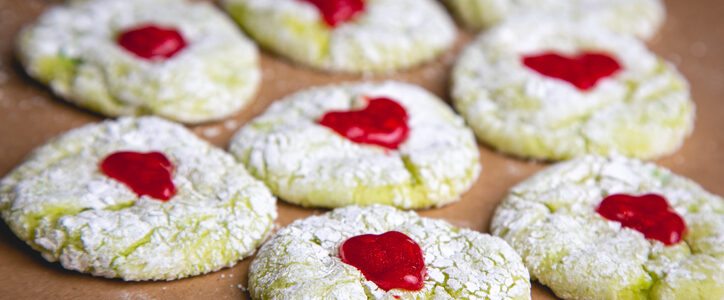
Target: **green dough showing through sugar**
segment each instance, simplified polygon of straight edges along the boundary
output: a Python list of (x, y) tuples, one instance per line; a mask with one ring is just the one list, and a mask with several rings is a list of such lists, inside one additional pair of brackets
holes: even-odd
[[(704, 190), (694, 182), (656, 165), (618, 156), (608, 157), (585, 156), (554, 165), (512, 188), (495, 212), (491, 227), (492, 234), (503, 238), (512, 245), (521, 256), (531, 274), (531, 278), (551, 288), (557, 296), (567, 299), (722, 299), (724, 292), (724, 200)], [(600, 202), (608, 195), (619, 193), (638, 195), (653, 193), (662, 195), (673, 209), (684, 219), (687, 228), (680, 243), (669, 246), (655, 240), (647, 240), (642, 233), (604, 218), (595, 211)]]
[[(37, 21), (27, 26), (19, 33), (16, 46), (18, 58), (30, 76), (49, 86), (53, 92), (76, 105), (107, 116), (140, 115), (154, 114), (169, 119), (187, 123), (199, 123), (223, 118), (242, 108), (255, 94), (261, 78), (258, 62), (258, 51), (255, 45), (239, 31), (235, 24), (209, 3), (194, 3), (172, 0), (147, 1), (139, 0), (101, 0), (97, 1), (78, 1), (49, 8)], [(144, 24), (153, 24), (178, 30), (187, 45), (172, 57), (164, 60), (145, 60), (118, 45), (116, 37), (124, 31)]]
[[(528, 273), (515, 251), (501, 239), (467, 229), (459, 229), (444, 221), (419, 217), (413, 212), (404, 212), (388, 206), (375, 205), (366, 207), (351, 206), (334, 210), (326, 214), (297, 221), (282, 229), (261, 248), (250, 266), (249, 289), (252, 299), (469, 299), (510, 299), (523, 300), (531, 298)], [(358, 269), (342, 262), (338, 255), (338, 248), (346, 240), (354, 236), (365, 234), (380, 234), (392, 230), (404, 233), (418, 244), (424, 253), (427, 274), (422, 291), (395, 289), (386, 292), (364, 277)]]
[[(127, 118), (84, 126), (64, 134), (33, 151), (25, 161), (0, 181), (0, 214), (13, 232), (49, 261), (59, 261), (64, 268), (100, 276), (128, 280), (169, 280), (211, 272), (232, 265), (252, 253), (271, 232), (276, 214), (275, 199), (264, 185), (249, 175), (241, 164), (236, 163), (232, 156), (198, 138), (184, 127), (155, 117)], [(105, 175), (98, 166), (105, 156), (118, 151), (161, 152), (175, 165), (173, 181), (178, 193), (168, 201), (138, 196), (126, 185)]]
[[(421, 88), (409, 84), (389, 81), (388, 82), (333, 85), (302, 91), (275, 102), (266, 112), (252, 120), (234, 135), (230, 144), (230, 152), (249, 169), (253, 175), (266, 183), (274, 194), (287, 201), (307, 207), (339, 207), (349, 205), (385, 204), (407, 209), (441, 206), (457, 200), (468, 190), (480, 173), (479, 152), (472, 132), (456, 114), (440, 99)], [(365, 98), (388, 97), (396, 101), (405, 108), (409, 117), (410, 136), (395, 151), (374, 145), (358, 144), (317, 123), (326, 112), (352, 110), (364, 108)]]
[(440, 4), (430, 0), (365, 0), (365, 9), (354, 18), (336, 27), (330, 27), (325, 23), (316, 7), (304, 1), (294, 0), (224, 0), (223, 6), (242, 28), (262, 46), (299, 64), (329, 71), (336, 71), (352, 73), (387, 72), (408, 68), (430, 60), (451, 47), (455, 39), (456, 31), (454, 24)]

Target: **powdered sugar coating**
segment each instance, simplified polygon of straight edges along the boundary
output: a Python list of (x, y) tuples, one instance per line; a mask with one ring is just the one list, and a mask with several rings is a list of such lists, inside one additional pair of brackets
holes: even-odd
[[(146, 1), (142, 0), (98, 0), (94, 1), (74, 1), (69, 4), (55, 6), (47, 10), (38, 20), (20, 32), (17, 42), (17, 53), (28, 74), (51, 87), (54, 92), (74, 104), (110, 116), (152, 114), (187, 123), (197, 123), (226, 117), (245, 105), (257, 90), (261, 77), (258, 65), (258, 51), (255, 45), (238, 30), (237, 26), (210, 3), (193, 3), (175, 0)], [(117, 38), (121, 32), (149, 23), (177, 29), (186, 41), (186, 47), (169, 59), (152, 61), (140, 58), (118, 45)]]
[(554, 15), (558, 18), (565, 18), (588, 22), (621, 33), (632, 34), (640, 38), (648, 39), (652, 37), (663, 23), (665, 16), (665, 9), (660, 0), (443, 0), (459, 18), (465, 26), (476, 29), (483, 29), (499, 23), (510, 17), (532, 12), (550, 15)]
[(413, 66), (431, 59), (447, 48), (451, 47), (455, 39), (456, 31), (454, 24), (441, 5), (434, 0), (365, 0), (366, 8), (359, 16), (334, 28), (328, 27), (324, 22), (318, 10), (313, 4), (299, 0), (224, 0), (224, 7), (246, 31), (262, 45), (283, 56), (301, 64), (325, 70), (360, 73), (392, 71)]
[[(567, 162), (556, 164), (514, 187), (495, 212), (491, 227), (493, 234), (502, 237), (512, 245), (522, 257), (533, 278), (548, 286), (560, 297), (568, 299), (721, 299), (724, 295), (724, 200), (704, 190), (694, 182), (656, 165), (618, 156), (609, 157), (584, 156)], [(647, 240), (643, 234), (633, 229), (622, 227), (620, 223), (603, 218), (594, 210), (606, 196), (618, 193), (637, 195), (655, 193), (664, 196), (669, 204), (685, 221), (687, 229), (680, 243), (668, 247), (656, 240)]]
[[(639, 158), (653, 158), (676, 151), (693, 129), (695, 108), (690, 98), (688, 84), (672, 65), (648, 51), (643, 43), (630, 37), (615, 34), (601, 28), (587, 24), (551, 19), (537, 15), (526, 18), (513, 19), (481, 35), (462, 54), (453, 71), (452, 80), (452, 94), (455, 106), (471, 126), (480, 140), (503, 152), (523, 157), (558, 160), (588, 153), (602, 154), (617, 153)], [(522, 56), (544, 53), (550, 51), (572, 56), (584, 51), (609, 54), (623, 67), (619, 72), (598, 82), (593, 89), (582, 91), (565, 81), (545, 76), (523, 65)]]
[[(52, 262), (58, 261), (66, 268), (105, 277), (118, 277), (127, 280), (168, 280), (210, 272), (234, 264), (240, 259), (249, 255), (271, 232), (276, 214), (275, 199), (264, 185), (249, 175), (241, 164), (237, 163), (232, 156), (200, 139), (182, 126), (155, 117), (127, 118), (89, 125), (73, 130), (34, 150), (24, 163), (12, 170), (0, 183), (0, 213), (14, 233)], [(176, 166), (173, 180), (178, 193), (167, 202), (144, 196), (139, 198), (128, 186), (105, 175), (98, 166), (105, 156), (118, 151), (161, 152)]]
[[(229, 151), (245, 164), (252, 174), (266, 183), (276, 195), (287, 201), (305, 206), (337, 207), (353, 204), (364, 205), (376, 203), (393, 205), (402, 208), (418, 208), (443, 205), (459, 199), (460, 195), (468, 190), (480, 172), (479, 154), (473, 134), (464, 124), (463, 120), (439, 99), (423, 89), (412, 85), (389, 81), (391, 82), (336, 85), (314, 88), (294, 94), (273, 103), (267, 111), (251, 121), (232, 137)], [(328, 111), (358, 110), (366, 106), (366, 98), (389, 97), (404, 107), (408, 115), (409, 136), (396, 151), (373, 145), (355, 143), (317, 122)]]
[[(467, 229), (458, 229), (444, 221), (419, 217), (413, 212), (404, 212), (388, 206), (374, 205), (365, 208), (354, 206), (337, 209), (323, 215), (296, 221), (280, 231), (260, 249), (250, 268), (249, 290), (253, 299), (471, 299), (530, 299), (530, 285), (528, 273), (515, 251), (501, 239)], [(395, 289), (386, 292), (367, 280), (359, 270), (342, 262), (338, 256), (339, 248), (344, 241), (354, 236), (365, 234), (379, 234), (393, 230), (402, 232), (417, 242), (423, 251), (427, 274), (422, 291), (410, 291)]]

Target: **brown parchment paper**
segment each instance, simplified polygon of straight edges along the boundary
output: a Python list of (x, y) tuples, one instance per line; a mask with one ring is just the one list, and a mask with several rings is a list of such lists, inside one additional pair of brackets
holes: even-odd
[[(724, 195), (724, 98), (724, 0), (666, 0), (668, 14), (665, 26), (649, 44), (653, 51), (676, 64), (691, 83), (693, 98), (697, 105), (697, 120), (694, 133), (679, 151), (656, 162), (698, 182), (713, 193)], [(243, 260), (233, 267), (209, 274), (170, 282), (128, 282), (98, 278), (62, 269), (58, 263), (49, 263), (12, 234), (4, 223), (0, 222), (0, 299), (86, 298), (119, 299), (148, 299), (171, 298), (196, 299), (246, 299), (247, 273), (250, 259)], [(25, 155), (57, 134), (90, 122), (101, 120), (101, 116), (76, 108), (51, 95), (48, 89), (26, 77), (13, 55), (14, 38), (19, 29), (56, 1), (30, 0), (0, 0), (0, 172), (2, 176), (19, 163)], [(246, 109), (223, 121), (191, 127), (194, 132), (220, 147), (226, 147), (231, 134), (251, 118), (259, 114), (275, 99), (310, 86), (346, 81), (396, 79), (421, 85), (448, 101), (448, 73), (459, 51), (474, 35), (461, 29), (456, 47), (435, 61), (418, 68), (389, 75), (366, 77), (323, 73), (296, 66), (265, 52), (262, 56), (263, 84), (255, 100)], [(519, 160), (496, 153), (481, 144), (480, 149), (483, 172), (471, 190), (458, 202), (442, 208), (419, 211), (422, 216), (445, 219), (458, 226), (487, 232), (493, 210), (509, 188), (547, 165)], [(324, 212), (290, 205), (280, 201), (278, 207), (279, 217), (276, 223), (282, 227), (296, 219)], [(533, 284), (533, 299), (556, 299), (551, 292), (538, 284)]]

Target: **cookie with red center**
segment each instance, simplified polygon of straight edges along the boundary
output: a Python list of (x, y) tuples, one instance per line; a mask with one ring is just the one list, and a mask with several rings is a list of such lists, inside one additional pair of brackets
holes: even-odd
[(502, 239), (467, 229), (457, 228), (444, 221), (421, 217), (413, 212), (407, 212), (381, 205), (373, 205), (367, 207), (351, 206), (334, 210), (325, 214), (296, 221), (276, 233), (259, 251), (251, 264), (249, 274), (249, 291), (253, 299), (526, 299), (531, 299), (529, 276), (518, 254)]
[(33, 151), (26, 160), (0, 180), (0, 214), (13, 232), (49, 261), (58, 262), (65, 268), (99, 276), (132, 280), (169, 280), (211, 272), (230, 265), (251, 254), (271, 232), (276, 214), (275, 199), (264, 184), (253, 178), (232, 156), (200, 139), (184, 127), (156, 117), (141, 117), (93, 124), (69, 131)]
[(665, 9), (663, 3), (659, 0), (525, 0), (521, 1), (509, 0), (442, 0), (466, 27), (478, 30), (490, 27), (518, 14), (523, 14), (532, 12), (554, 16), (561, 19), (570, 19), (588, 22), (624, 34), (631, 34), (644, 39), (649, 39), (655, 34), (664, 21), (665, 15)]
[(452, 46), (455, 40), (456, 28), (442, 5), (432, 0), (224, 0), (222, 5), (244, 30), (262, 46), (296, 63), (322, 70), (356, 73), (387, 72), (408, 68), (429, 61)]
[(258, 51), (255, 45), (239, 31), (236, 25), (210, 3), (169, 0), (150, 1), (138, 0), (117, 1), (113, 0), (77, 1), (51, 7), (34, 22), (21, 31), (17, 40), (17, 55), (29, 75), (50, 87), (53, 92), (71, 103), (107, 116), (140, 115), (153, 114), (185, 123), (200, 123), (224, 118), (237, 111), (249, 102), (257, 90), (261, 75), (258, 64)]
[(616, 153), (647, 160), (675, 152), (694, 128), (695, 106), (690, 97), (688, 83), (673, 66), (649, 51), (643, 43), (629, 36), (620, 35), (590, 24), (566, 20), (559, 20), (537, 14), (530, 14), (514, 18), (480, 35), (462, 54), (453, 70), (451, 91), (454, 105), (475, 132), (479, 140), (502, 152), (525, 158), (549, 160), (561, 160), (585, 154), (607, 154)]
[(724, 293), (724, 199), (708, 192), (692, 181), (654, 164), (623, 157), (584, 156), (573, 160), (556, 164), (514, 187), (495, 211), (491, 227), (492, 233), (505, 239), (522, 257), (533, 279), (549, 287), (559, 297), (567, 299), (722, 299)]
[(463, 120), (438, 98), (421, 88), (403, 83), (390, 81), (381, 83), (366, 83), (335, 85), (314, 88), (296, 93), (273, 103), (267, 111), (249, 122), (232, 137), (229, 151), (245, 164), (252, 174), (266, 183), (276, 195), (289, 202), (304, 206), (321, 207), (339, 207), (353, 204), (366, 205), (375, 203), (386, 204), (405, 209), (441, 206), (456, 200), (467, 191), (480, 172), (479, 154), (472, 131), (465, 126)]

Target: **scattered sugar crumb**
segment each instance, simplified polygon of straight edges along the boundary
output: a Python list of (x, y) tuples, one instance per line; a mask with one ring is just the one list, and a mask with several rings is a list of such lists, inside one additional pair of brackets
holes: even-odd
[(699, 58), (700, 58), (704, 57), (707, 53), (708, 50), (707, 45), (700, 41), (697, 41), (690, 46), (689, 50), (692, 56)]
[(423, 77), (427, 80), (434, 80), (438, 73), (436, 69), (434, 68), (428, 68), (423, 71)]
[(270, 80), (274, 79), (276, 74), (273, 69), (269, 68), (270, 69), (263, 69), (262, 71), (264, 80), (265, 79)]
[(370, 80), (374, 78), (375, 77), (375, 73), (374, 72), (364, 71), (366, 72), (362, 72), (361, 75), (363, 80)]
[(681, 64), (682, 60), (682, 59), (681, 55), (677, 54), (678, 53), (674, 53), (668, 56), (668, 60), (674, 64), (674, 65), (678, 66)]
[(209, 127), (211, 128), (206, 128), (202, 129), (201, 134), (208, 138), (212, 138), (218, 136), (221, 132), (220, 128), (216, 127)]
[(507, 164), (506, 169), (507, 173), (513, 175), (520, 175), (521, 172), (519, 168), (516, 166), (512, 164)]
[(453, 62), (456, 60), (456, 56), (455, 53), (449, 52), (445, 54), (444, 54), (442, 58), (443, 63), (448, 64)]
[(717, 142), (713, 140), (712, 140), (710, 141), (709, 141), (708, 145), (711, 152), (715, 152), (718, 151), (719, 146)]
[(19, 101), (18, 104), (18, 108), (22, 110), (26, 110), (36, 108), (45, 104), (46, 103), (44, 99), (39, 96), (35, 96), (28, 99), (24, 99)]
[(225, 274), (221, 274), (220, 276), (221, 278), (225, 278)]
[(237, 284), (237, 286), (235, 286), (243, 292), (247, 292), (249, 290), (241, 284)]
[(275, 80), (275, 87), (278, 89), (287, 89), (289, 85), (287, 80)]
[(237, 128), (238, 127), (238, 123), (237, 121), (233, 119), (229, 119), (224, 122), (223, 125), (226, 130), (233, 130)]

